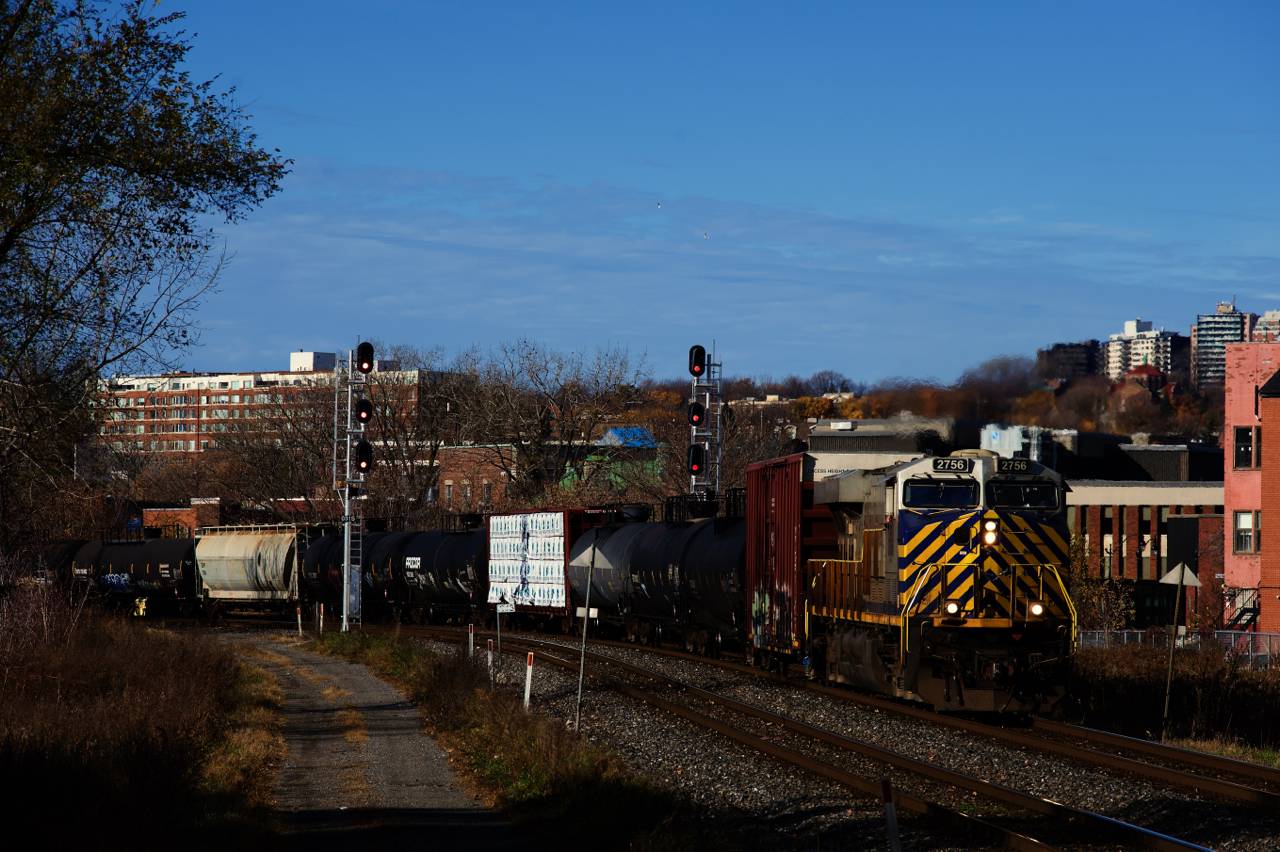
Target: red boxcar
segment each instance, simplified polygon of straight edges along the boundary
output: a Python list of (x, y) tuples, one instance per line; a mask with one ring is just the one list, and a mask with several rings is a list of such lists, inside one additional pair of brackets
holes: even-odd
[(805, 646), (804, 603), (807, 587), (806, 566), (809, 559), (838, 558), (838, 540), (832, 516), (827, 506), (813, 504), (813, 458), (803, 453), (749, 465), (747, 473), (747, 499), (746, 596), (750, 614), (749, 659), (762, 655), (765, 661), (780, 664), (802, 657)]

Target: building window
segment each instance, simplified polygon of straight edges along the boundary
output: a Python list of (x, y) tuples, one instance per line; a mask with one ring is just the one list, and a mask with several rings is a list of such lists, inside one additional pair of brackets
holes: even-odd
[(453, 497), (453, 486), (452, 482), (447, 482), (445, 485), (445, 499), (446, 507), (449, 511), (452, 509)]
[(1254, 467), (1253, 429), (1249, 427), (1237, 427), (1233, 430), (1235, 434), (1234, 453), (1234, 467), (1238, 469)]
[(1234, 553), (1255, 553), (1255, 512), (1234, 512)]

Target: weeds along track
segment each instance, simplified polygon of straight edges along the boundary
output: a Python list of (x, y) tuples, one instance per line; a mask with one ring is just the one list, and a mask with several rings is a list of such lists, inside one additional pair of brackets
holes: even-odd
[[(976, 833), (1010, 849), (1051, 849), (1041, 838), (1052, 837), (1057, 848), (1090, 848), (1104, 837), (1128, 846), (1165, 850), (1198, 850), (1208, 848), (1197, 842), (1183, 840), (1084, 808), (1068, 805), (923, 759), (867, 742), (728, 695), (740, 685), (735, 678), (719, 692), (617, 657), (589, 651), (590, 676), (633, 698), (670, 713), (772, 757), (871, 796), (880, 795), (879, 777), (891, 766), (900, 808), (929, 816), (950, 827)], [(567, 643), (505, 635), (504, 650), (534, 648), (537, 659), (576, 671), (579, 649)], [(458, 632), (431, 630), (424, 633), (458, 642)]]

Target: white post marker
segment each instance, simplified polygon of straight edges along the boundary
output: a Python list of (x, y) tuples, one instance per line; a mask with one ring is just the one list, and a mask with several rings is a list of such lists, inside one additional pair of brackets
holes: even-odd
[(474, 624), (468, 624), (468, 658), (474, 657)]
[(488, 660), (488, 669), (492, 688), (493, 683), (493, 649), (494, 643), (492, 639), (488, 639), (488, 646), (487, 656)]
[(302, 614), (302, 610), (301, 605), (298, 605), (296, 610), (297, 616), (298, 631), (299, 637), (303, 637)]
[(319, 608), (319, 633), (323, 634), (324, 622), (324, 605), (320, 603)]
[(1174, 615), (1169, 638), (1169, 658), (1162, 732), (1162, 742), (1167, 735), (1170, 706), (1175, 646), (1178, 632), (1179, 609), (1183, 598), (1185, 585), (1198, 588), (1202, 585), (1193, 571), (1187, 567), (1185, 563), (1180, 562), (1176, 567), (1160, 578), (1159, 583), (1177, 585)]
[(901, 852), (901, 848), (890, 779), (888, 776), (882, 776), (882, 796), (884, 805), (891, 852)]
[(528, 652), (527, 658), (526, 675), (526, 681), (524, 695), (524, 709), (526, 713), (529, 711), (534, 657), (534, 652)]

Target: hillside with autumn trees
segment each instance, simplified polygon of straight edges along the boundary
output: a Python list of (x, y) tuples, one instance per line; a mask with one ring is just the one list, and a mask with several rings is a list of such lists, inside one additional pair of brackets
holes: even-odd
[[(733, 377), (724, 381), (726, 396), (730, 403), (752, 400), (753, 408), (774, 394), (780, 398), (778, 406), (768, 406), (769, 416), (801, 424), (812, 418), (861, 419), (889, 418), (904, 412), (923, 417), (944, 417), (1119, 434), (1149, 433), (1154, 441), (1173, 443), (1196, 442), (1217, 444), (1223, 420), (1223, 395), (1220, 388), (1199, 392), (1152, 372), (1115, 383), (1103, 376), (1084, 376), (1063, 380), (1038, 374), (1033, 358), (1001, 355), (966, 370), (951, 384), (932, 379), (894, 377), (867, 386), (829, 369), (807, 378)], [(661, 406), (678, 406), (688, 393), (688, 381), (673, 380), (654, 384), (649, 399)]]

